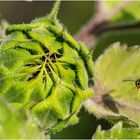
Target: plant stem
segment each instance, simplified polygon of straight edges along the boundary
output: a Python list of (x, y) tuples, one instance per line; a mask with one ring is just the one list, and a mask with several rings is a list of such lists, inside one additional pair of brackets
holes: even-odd
[(87, 24), (82, 27), (78, 33), (74, 36), (75, 38), (76, 39), (80, 41), (85, 43), (90, 49), (91, 45), (95, 42), (95, 39), (97, 35), (97, 31), (99, 31), (101, 27), (102, 29), (102, 33), (104, 28), (105, 30), (106, 28), (105, 29), (106, 25), (109, 29), (108, 25), (109, 27), (109, 20), (119, 12), (121, 11), (133, 1), (125, 1), (121, 2), (114, 8), (112, 8), (112, 10), (108, 12), (107, 13), (104, 9), (104, 1), (102, 1), (98, 0), (97, 3), (97, 11), (96, 9), (97, 13), (96, 16), (94, 16), (89, 20)]

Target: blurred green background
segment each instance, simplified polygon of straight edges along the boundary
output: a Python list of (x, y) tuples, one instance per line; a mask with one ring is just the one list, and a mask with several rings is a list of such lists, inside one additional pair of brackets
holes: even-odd
[[(43, 1), (41, 2), (37, 1), (31, 2), (21, 1), (15, 2), (17, 1), (9, 2), (0, 1), (0, 11), (1, 19), (5, 19), (11, 24), (23, 23), (27, 23), (31, 21), (32, 19), (46, 15), (51, 9), (53, 5), (53, 1)], [(67, 1), (63, 2), (62, 3), (59, 13), (59, 17), (60, 21), (67, 29), (72, 35), (76, 33), (81, 27), (84, 23), (86, 23), (91, 16), (94, 15), (95, 11), (95, 2), (93, 1), (70, 1), (66, 2)], [(98, 124), (102, 124), (103, 129), (105, 129), (109, 127), (108, 123), (103, 120), (97, 120), (94, 116), (90, 115), (82, 108), (79, 114), (80, 120), (79, 124), (72, 126), (69, 127), (60, 132), (55, 135), (52, 136), (52, 138), (73, 138), (78, 139), (79, 138), (87, 139), (91, 138), (96, 129), (96, 128)]]
[[(25, 23), (29, 22), (33, 19), (37, 17), (40, 17), (45, 15), (50, 11), (52, 7), (54, 2), (52, 1), (44, 1), (40, 2), (38, 1), (30, 2), (18, 1), (8, 2), (0, 1), (0, 12), (1, 18), (3, 18), (5, 19), (12, 24), (19, 23)], [(63, 1), (60, 8), (59, 14), (59, 18), (62, 23), (66, 26), (70, 33), (74, 34), (81, 26), (82, 25), (94, 14), (94, 9), (95, 2), (91, 1)]]

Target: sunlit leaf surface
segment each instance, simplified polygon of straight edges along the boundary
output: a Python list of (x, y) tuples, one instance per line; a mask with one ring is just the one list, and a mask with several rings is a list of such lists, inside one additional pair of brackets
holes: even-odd
[(39, 127), (37, 125), (36, 120), (31, 117), (27, 116), (26, 115), (24, 112), (20, 112), (14, 109), (13, 108), (10, 103), (9, 105), (5, 100), (1, 99), (0, 100), (0, 139), (10, 139), (8, 138), (17, 139), (21, 138), (23, 139), (27, 138), (29, 139), (34, 138), (32, 139), (39, 138), (45, 138), (45, 137), (43, 133), (44, 132), (40, 133)]
[(111, 129), (107, 131), (101, 130), (101, 127), (99, 126), (96, 132), (93, 137), (93, 139), (139, 139), (140, 137), (140, 130), (139, 128), (135, 128), (134, 130), (134, 128), (128, 129), (122, 127), (122, 123), (120, 122), (118, 123)]
[[(100, 111), (100, 118), (103, 114), (104, 113), (102, 112), (107, 111), (121, 115), (124, 115), (133, 120), (139, 123), (140, 123), (140, 93), (140, 89), (136, 86), (136, 82), (140, 77), (140, 47), (138, 46), (129, 47), (129, 48), (125, 45), (120, 45), (119, 43), (115, 43), (105, 51), (103, 55), (100, 56), (97, 60), (95, 64), (95, 84), (94, 88), (95, 92), (95, 96), (93, 98), (94, 103), (100, 107), (95, 108), (97, 113), (101, 107), (104, 111)], [(96, 112), (94, 111), (88, 111), (91, 112)], [(110, 121), (110, 118), (106, 118), (109, 119)]]

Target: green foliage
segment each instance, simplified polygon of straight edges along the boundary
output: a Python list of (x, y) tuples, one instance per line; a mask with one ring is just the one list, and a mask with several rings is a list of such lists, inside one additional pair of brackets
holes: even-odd
[[(109, 47), (98, 59), (98, 57), (110, 44), (119, 40), (120, 43), (125, 42), (129, 46), (140, 43), (139, 38), (139, 29), (116, 30), (114, 31), (110, 30), (104, 33), (97, 40), (93, 57), (93, 59), (97, 59), (95, 65), (94, 89), (96, 94), (93, 98), (93, 89), (89, 88), (93, 83), (93, 63), (89, 52), (83, 44), (74, 40), (71, 36), (59, 22), (57, 18), (58, 10), (61, 2), (58, 0), (54, 6), (51, 13), (44, 17), (33, 20), (30, 24), (10, 25), (4, 24), (3, 28), (8, 27), (6, 30), (0, 45), (0, 96), (5, 99), (10, 103), (0, 100), (0, 138), (45, 138), (44, 135), (53, 134), (67, 126), (75, 124), (79, 121), (77, 115), (80, 108), (83, 103), (87, 111), (100, 119), (105, 119), (114, 124), (119, 123), (108, 131), (102, 131), (99, 127), (94, 137), (95, 138), (139, 138), (139, 128), (137, 128), (140, 122), (139, 115), (140, 115), (139, 102), (139, 88), (137, 88), (135, 82), (139, 79), (140, 71), (139, 65), (140, 53), (139, 46), (129, 47), (116, 43)], [(127, 25), (126, 22), (131, 21), (139, 21), (140, 17), (138, 13), (139, 9), (139, 2), (133, 2), (120, 12), (113, 16), (110, 21), (112, 25), (109, 27), (114, 27), (114, 22), (122, 22), (124, 23), (119, 25)], [(111, 1), (113, 2), (104, 1), (105, 10), (109, 12), (112, 7), (122, 3), (118, 1)], [(107, 29), (109, 24), (105, 24), (105, 30)], [(29, 116), (25, 112), (26, 110), (29, 114)], [(31, 116), (34, 115), (37, 119)], [(43, 134), (40, 133), (41, 130)]]
[(99, 111), (99, 117), (105, 116), (112, 115), (115, 113), (114, 118), (113, 117), (107, 117), (107, 120), (117, 122), (113, 120), (118, 118), (115, 116), (117, 113), (117, 116), (121, 115), (128, 116), (128, 118), (133, 120), (139, 124), (140, 122), (139, 116), (140, 114), (139, 105), (140, 107), (139, 88), (136, 87), (135, 83), (140, 77), (139, 78), (140, 72), (140, 61), (139, 63), (140, 55), (140, 48), (139, 46), (127, 47), (127, 45), (120, 45), (120, 43), (116, 43), (111, 46), (96, 60), (95, 67), (95, 82), (94, 89), (96, 94), (97, 95), (93, 97), (94, 104), (98, 106), (98, 111), (95, 106), (93, 112), (91, 109), (91, 112), (98, 114)]
[[(128, 4), (124, 9), (119, 12), (114, 16), (112, 17), (111, 21), (114, 22), (122, 22), (135, 21), (139, 21), (140, 19), (139, 11), (140, 5), (139, 1), (133, 1), (125, 3)], [(109, 11), (113, 9), (113, 7), (122, 5), (122, 1), (106, 1), (104, 2), (105, 10), (108, 11)]]
[(77, 114), (82, 104), (85, 100), (93, 95), (93, 90), (88, 87), (92, 83), (93, 73), (93, 63), (89, 52), (83, 44), (75, 41), (64, 29), (62, 25), (58, 22), (57, 17), (57, 11), (59, 7), (60, 1), (57, 1), (52, 12), (48, 16), (34, 20), (30, 24), (10, 25), (6, 30), (6, 37), (2, 41), (0, 51), (0, 95), (5, 98), (17, 108), (23, 110), (29, 110), (35, 114), (39, 119), (41, 123), (45, 128), (47, 134), (54, 133), (60, 130), (69, 125), (74, 124), (78, 122)]
[(44, 134), (42, 133), (37, 125), (37, 120), (32, 116), (21, 111), (16, 111), (18, 110), (14, 109), (12, 105), (7, 103), (5, 100), (0, 98), (0, 138), (3, 139), (7, 139), (11, 138), (16, 139), (23, 138), (21, 139), (30, 138), (45, 138)]
[(140, 138), (139, 133), (140, 135), (140, 129), (138, 128), (132, 128), (126, 129), (128, 128), (123, 128), (123, 126), (121, 122), (120, 122), (115, 125), (110, 130), (104, 131), (106, 130), (101, 130), (101, 127), (98, 127), (96, 132), (93, 137), (93, 139), (138, 139)]
[(135, 128), (133, 127), (138, 127), (138, 126), (137, 122), (136, 122), (129, 117), (124, 114), (122, 115), (123, 114), (118, 114), (107, 109), (100, 104), (95, 102), (97, 101), (94, 99), (92, 99), (96, 101), (88, 100), (84, 103), (85, 110), (86, 109), (88, 112), (89, 113), (93, 115), (97, 117), (95, 118), (107, 120), (109, 123), (114, 124), (119, 123), (117, 122), (122, 121), (123, 123), (123, 127), (129, 128), (130, 127)]
[(119, 41), (120, 43), (124, 44), (124, 43), (128, 45), (129, 46), (127, 47), (132, 46), (140, 44), (139, 35), (140, 37), (140, 28), (134, 28), (130, 29), (130, 28), (128, 29), (121, 30), (123, 29), (121, 29), (108, 31), (99, 36), (93, 50), (94, 50), (93, 54), (93, 58), (94, 60), (98, 58), (105, 50), (107, 47), (114, 43)]
[[(103, 1), (104, 9), (109, 15), (110, 13), (116, 9), (118, 10), (114, 16), (109, 20), (107, 25), (105, 25), (105, 31), (103, 28), (103, 32), (101, 32), (97, 38), (94, 46), (93, 49), (94, 50), (93, 57), (94, 60), (98, 57), (103, 53), (105, 49), (113, 43), (118, 42), (125, 43), (129, 46), (137, 45), (140, 44), (139, 35), (140, 37), (140, 28), (139, 23), (140, 19), (139, 10), (139, 2), (137, 1), (115, 1)], [(118, 7), (122, 7), (125, 6), (119, 12), (119, 8), (115, 8)], [(102, 31), (102, 26), (101, 29)]]

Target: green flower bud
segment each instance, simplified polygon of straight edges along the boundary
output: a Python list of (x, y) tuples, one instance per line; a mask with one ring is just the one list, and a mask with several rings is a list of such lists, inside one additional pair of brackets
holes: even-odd
[(93, 78), (93, 64), (89, 52), (83, 44), (77, 42), (65, 31), (63, 27), (58, 21), (56, 17), (59, 3), (59, 0), (52, 11), (48, 16), (35, 20), (29, 24), (25, 24), (15, 25), (9, 26), (6, 30), (6, 37), (2, 41), (0, 51), (0, 95), (4, 97), (17, 108), (22, 109), (29, 110), (34, 113), (40, 119), (42, 123), (46, 128), (48, 133), (53, 133), (60, 130), (66, 126), (78, 122), (77, 114), (80, 107), (85, 100), (93, 95), (93, 90), (88, 88)]

